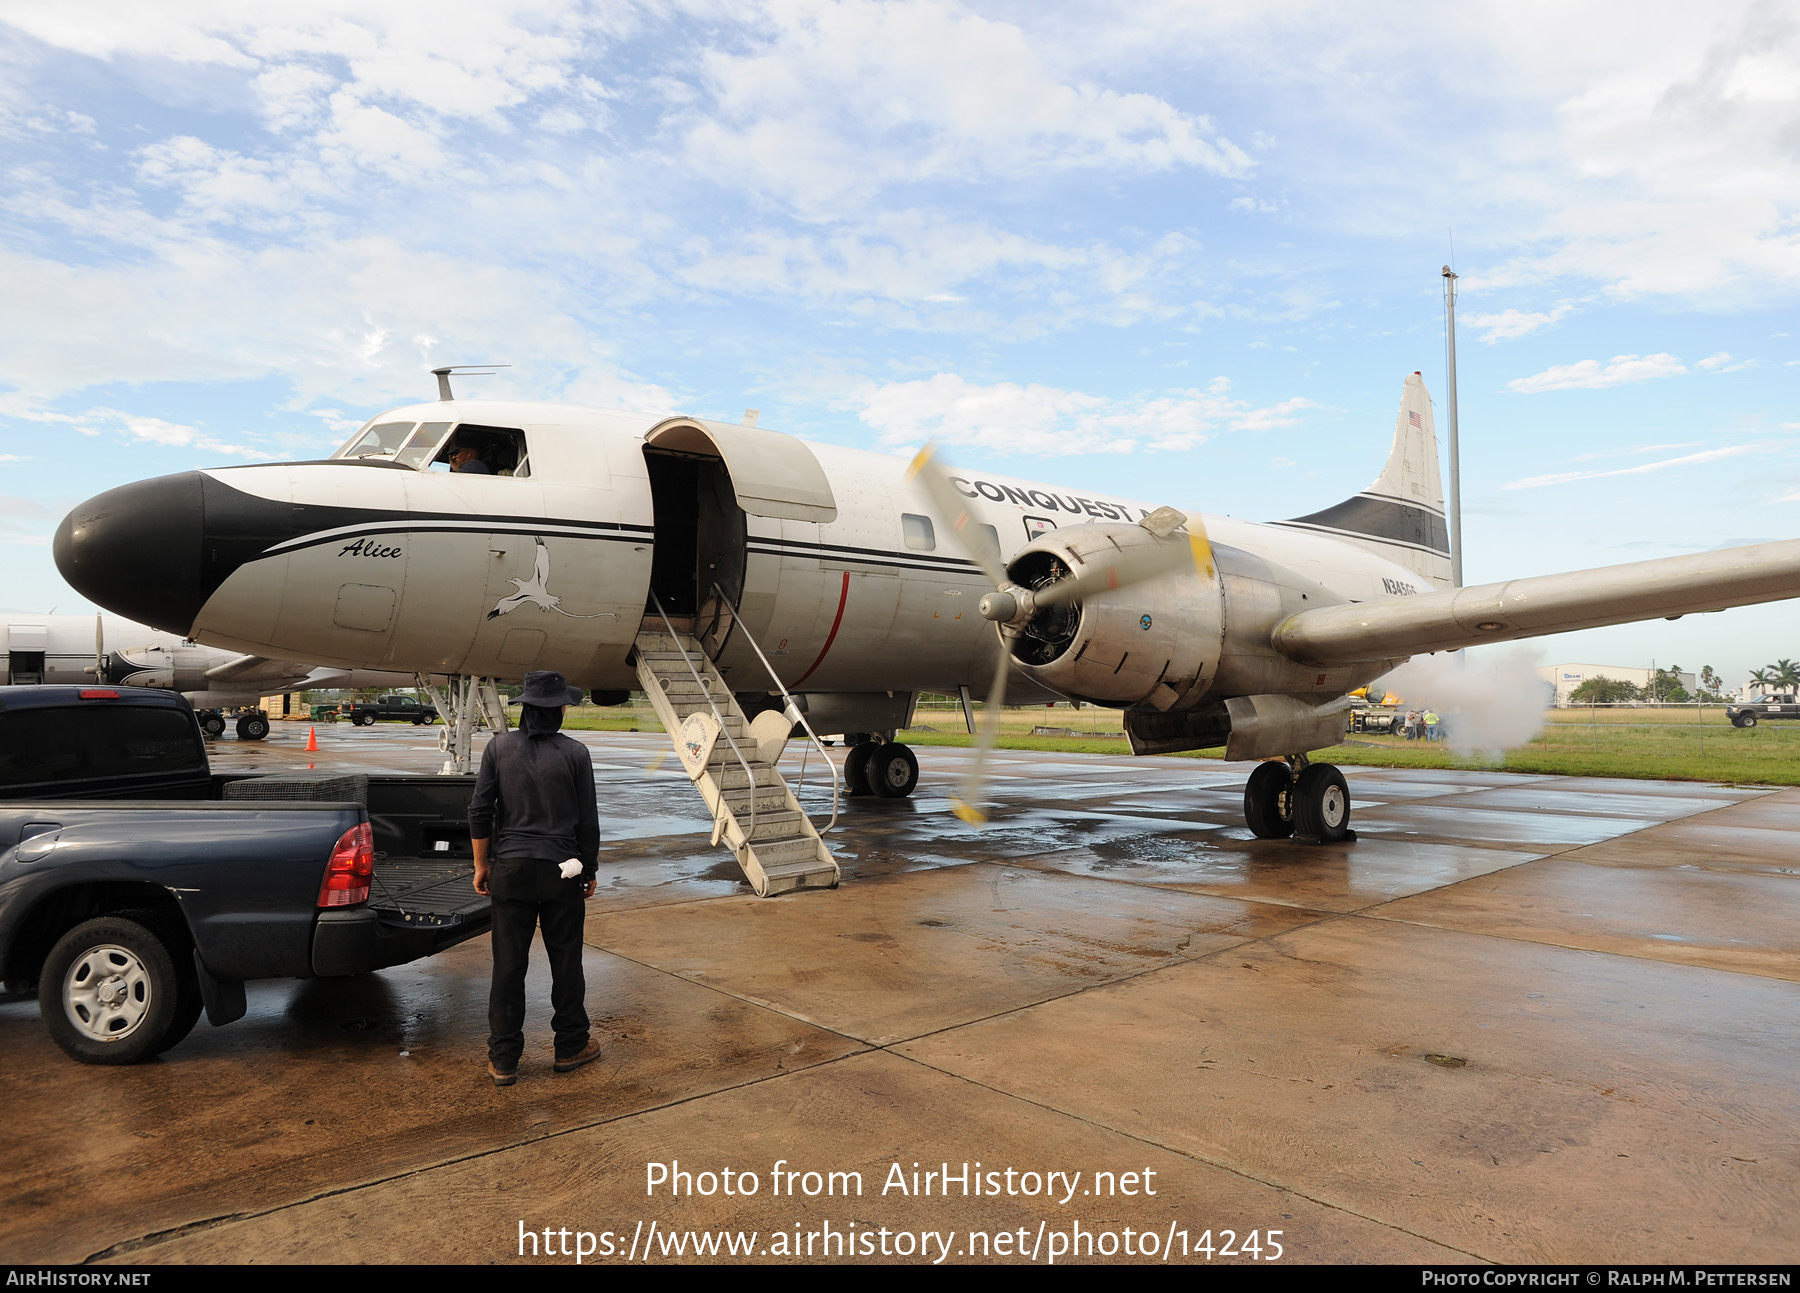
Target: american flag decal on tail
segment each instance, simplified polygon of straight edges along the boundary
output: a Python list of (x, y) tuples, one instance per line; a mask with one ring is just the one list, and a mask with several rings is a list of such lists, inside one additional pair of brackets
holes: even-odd
[(1415, 411), (1409, 411), (1407, 416), (1410, 424), (1416, 427), (1422, 427), (1422, 425), (1419, 413)]

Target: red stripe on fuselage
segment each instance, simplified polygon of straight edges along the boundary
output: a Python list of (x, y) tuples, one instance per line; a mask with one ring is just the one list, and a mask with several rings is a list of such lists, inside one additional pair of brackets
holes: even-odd
[(850, 572), (846, 570), (843, 574), (843, 579), (839, 605), (833, 623), (823, 646), (818, 656), (809, 668), (791, 685), (796, 688), (819, 667), (834, 642), (842, 622), (850, 583)]

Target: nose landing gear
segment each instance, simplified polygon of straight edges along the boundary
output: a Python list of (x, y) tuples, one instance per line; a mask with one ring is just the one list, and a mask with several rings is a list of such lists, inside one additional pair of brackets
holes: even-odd
[(1245, 790), (1245, 819), (1254, 837), (1268, 839), (1296, 837), (1319, 843), (1353, 842), (1356, 834), (1350, 829), (1351, 801), (1345, 778), (1335, 765), (1310, 763), (1303, 754), (1260, 764), (1251, 774)]

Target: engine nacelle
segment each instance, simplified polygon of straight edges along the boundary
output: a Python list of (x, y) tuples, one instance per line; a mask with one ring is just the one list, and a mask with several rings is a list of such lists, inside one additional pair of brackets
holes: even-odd
[[(1040, 610), (1019, 634), (1008, 638), (1014, 660), (1034, 681), (1070, 698), (1118, 707), (1148, 702), (1163, 710), (1200, 691), (1217, 673), (1222, 637), (1222, 599), (1216, 567), (1207, 560), (1181, 560), (1166, 572), (1129, 587), (1098, 592), (1079, 601)], [(1182, 553), (1193, 553), (1185, 533), (1161, 541), (1139, 525), (1096, 522), (1046, 533), (1030, 543), (1009, 562), (1008, 574), (1021, 588), (1034, 589), (1085, 573), (1099, 556), (1177, 545)]]
[(112, 651), (106, 673), (107, 680), (116, 684), (170, 689), (184, 692), (205, 690), (208, 685), (206, 671), (216, 660), (215, 654), (202, 647), (185, 645), (170, 647), (157, 645), (140, 648), (126, 648)]

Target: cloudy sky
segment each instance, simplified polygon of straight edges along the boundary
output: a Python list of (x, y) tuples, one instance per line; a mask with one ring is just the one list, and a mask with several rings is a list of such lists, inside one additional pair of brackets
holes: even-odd
[[(0, 606), (82, 609), (54, 572), (47, 538), (68, 506), (110, 485), (194, 466), (317, 455), (381, 407), (433, 395), (430, 366), (490, 360), (513, 367), (467, 392), (740, 418), (826, 441), (899, 451), (937, 436), (958, 462), (1261, 519), (1304, 514), (1354, 493), (1380, 469), (1405, 374), (1421, 369), (1443, 415), (1442, 264), (1461, 272), (1459, 354), (1469, 583), (1800, 535), (1800, 25), (1790, 4), (1416, 5), (1075, 3), (339, 0), (267, 7), (226, 0), (11, 0), (0, 14), (0, 537), (7, 561)], [(1543, 659), (1746, 668), (1800, 652), (1800, 613), (1792, 604), (1552, 639)]]

